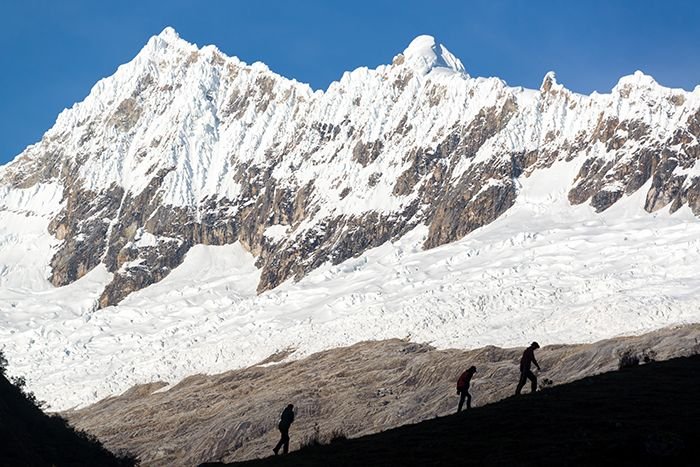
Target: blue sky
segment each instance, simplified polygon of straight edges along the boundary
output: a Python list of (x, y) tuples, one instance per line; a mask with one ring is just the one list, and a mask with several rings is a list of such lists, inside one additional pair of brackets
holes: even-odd
[(411, 1), (357, 0), (350, 2), (312, 1), (208, 1), (202, 0), (136, 1), (4, 0), (0, 5), (0, 103), (0, 164), (7, 162), (51, 127), (60, 111), (85, 97), (96, 80), (111, 75), (119, 64), (129, 61), (154, 34), (171, 24), (183, 38), (198, 45), (215, 44), (224, 52), (248, 62), (263, 61), (275, 72), (324, 89), (345, 70), (388, 63), (418, 34), (432, 34), (463, 62), (471, 76), (498, 76), (510, 84), (538, 88), (546, 71), (555, 70), (559, 81), (576, 92), (608, 92), (620, 77), (640, 69), (664, 85), (692, 90), (700, 81), (700, 2), (679, 0), (585, 1), (494, 0), (472, 1)]

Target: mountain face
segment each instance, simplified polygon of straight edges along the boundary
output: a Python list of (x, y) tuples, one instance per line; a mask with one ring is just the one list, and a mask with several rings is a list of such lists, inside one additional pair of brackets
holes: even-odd
[(686, 207), (700, 217), (700, 87), (691, 92), (665, 88), (641, 72), (622, 78), (609, 94), (578, 95), (558, 84), (553, 73), (546, 74), (539, 91), (509, 87), (497, 78), (470, 78), (460, 61), (430, 36), (419, 36), (389, 65), (349, 72), (323, 92), (279, 76), (260, 63), (248, 65), (209, 46), (197, 49), (168, 27), (114, 75), (98, 82), (84, 101), (61, 113), (52, 129), (0, 171), (0, 209), (31, 210), (22, 199), (45, 196), (50, 233), (56, 240), (49, 275), (54, 286), (69, 285), (101, 264), (113, 275), (98, 297), (100, 308), (120, 303), (129, 294), (165, 278), (195, 244), (220, 245), (238, 242), (255, 257), (260, 273), (257, 292), (271, 290), (290, 278), (298, 280), (324, 263), (337, 264), (401, 236), (422, 224), (429, 227), (422, 246), (428, 249), (454, 241), (498, 218), (517, 202), (522, 179), (559, 162), (576, 161), (579, 167), (572, 179), (564, 180), (570, 205), (589, 203), (597, 212), (605, 211), (624, 197), (644, 188), (643, 207), (648, 212)]
[(440, 348), (517, 347), (537, 339), (541, 344), (585, 342), (700, 321), (700, 263), (699, 181), (700, 86), (692, 92), (663, 88), (641, 73), (622, 78), (610, 94), (585, 96), (569, 92), (548, 73), (539, 90), (511, 88), (499, 79), (470, 78), (460, 61), (429, 36), (418, 37), (389, 65), (349, 72), (323, 92), (276, 75), (260, 64), (247, 65), (208, 46), (200, 49), (184, 41), (169, 27), (149, 42), (136, 58), (96, 85), (84, 101), (61, 113), (52, 129), (0, 171), (0, 340), (12, 364), (8, 372), (25, 376), (29, 388), (54, 411), (87, 404), (154, 380), (175, 383), (190, 375), (241, 369), (280, 354), (291, 360), (365, 340), (403, 338)]

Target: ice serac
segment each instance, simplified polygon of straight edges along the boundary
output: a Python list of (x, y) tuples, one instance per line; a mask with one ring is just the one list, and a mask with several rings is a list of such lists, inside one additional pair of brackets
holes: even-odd
[(639, 72), (621, 79), (610, 94), (578, 95), (557, 82), (553, 72), (546, 75), (539, 91), (509, 87), (497, 78), (470, 78), (461, 62), (431, 36), (419, 36), (387, 66), (349, 72), (323, 92), (273, 73), (263, 63), (247, 64), (210, 46), (198, 47), (183, 40), (171, 27), (154, 36), (134, 59), (95, 85), (86, 99), (61, 113), (47, 134), (0, 171), (3, 194), (39, 186), (59, 186), (63, 193), (50, 217), (49, 230), (59, 244), (50, 262), (52, 284), (68, 285), (102, 264), (113, 276), (98, 300), (101, 307), (117, 304), (130, 293), (161, 280), (175, 269), (192, 246), (240, 243), (256, 257), (260, 273), (259, 292), (269, 290), (289, 279), (299, 279), (326, 262), (337, 264), (404, 234), (420, 224), (430, 227), (423, 247), (430, 248), (454, 241), (501, 216), (517, 201), (521, 179), (561, 161), (574, 161), (579, 170), (568, 182), (567, 197), (572, 205), (588, 203), (600, 212), (647, 185), (644, 206), (649, 213), (669, 205), (672, 212), (685, 205), (700, 216), (700, 87), (692, 92), (666, 88)]

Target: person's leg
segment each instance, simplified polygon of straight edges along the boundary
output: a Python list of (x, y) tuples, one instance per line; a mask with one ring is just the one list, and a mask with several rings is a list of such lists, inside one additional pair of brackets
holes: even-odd
[(516, 389), (516, 393), (514, 394), (518, 395), (520, 394), (522, 389), (525, 384), (526, 380), (526, 373), (522, 370), (521, 373), (519, 381)]
[(537, 379), (533, 372), (529, 370), (528, 371), (528, 379), (530, 379), (531, 383), (531, 391), (532, 393), (536, 392), (537, 388)]
[(458, 413), (461, 412), (466, 395), (464, 391), (463, 390), (460, 394), (460, 398), (458, 408)]
[(289, 442), (290, 440), (288, 432), (289, 428), (286, 428), (283, 432), (283, 440), (284, 444), (283, 445), (283, 454), (287, 454), (289, 450)]
[(472, 398), (470, 393), (467, 391), (466, 390), (467, 402), (467, 409), (471, 409), (471, 402)]
[(280, 439), (279, 441), (273, 450), (276, 456), (278, 454), (279, 450), (283, 445), (284, 444), (285, 434), (281, 427), (280, 429), (279, 427), (280, 433)]

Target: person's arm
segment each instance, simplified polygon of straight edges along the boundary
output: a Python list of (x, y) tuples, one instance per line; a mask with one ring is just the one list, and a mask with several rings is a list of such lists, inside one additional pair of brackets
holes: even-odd
[(532, 361), (537, 368), (539, 372), (541, 369), (534, 355), (534, 353), (533, 351)]

